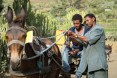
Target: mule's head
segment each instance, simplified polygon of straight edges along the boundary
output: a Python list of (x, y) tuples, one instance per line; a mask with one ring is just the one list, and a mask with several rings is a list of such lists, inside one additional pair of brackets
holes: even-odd
[(23, 54), (23, 50), (25, 45), (26, 34), (26, 30), (24, 29), (25, 19), (26, 14), (25, 13), (24, 9), (22, 9), (19, 15), (20, 16), (15, 17), (17, 18), (13, 20), (13, 11), (9, 6), (8, 9), (6, 16), (8, 23), (9, 27), (8, 32), (7, 30), (5, 37), (6, 35), (6, 40), (9, 51), (10, 57), (10, 63), (11, 67), (13, 70), (17, 70), (20, 66), (21, 60)]

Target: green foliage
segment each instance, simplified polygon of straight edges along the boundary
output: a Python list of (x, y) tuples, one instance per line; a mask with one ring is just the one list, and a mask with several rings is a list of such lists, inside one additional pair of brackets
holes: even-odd
[(58, 27), (56, 28), (62, 30), (60, 29), (65, 30), (67, 30), (74, 25), (72, 23), (72, 18), (74, 14), (81, 14), (83, 18), (86, 13), (83, 11), (81, 11), (76, 9), (70, 8), (72, 9), (68, 8), (70, 9), (66, 9), (67, 14), (63, 17), (62, 18), (58, 18), (58, 19), (59, 20), (55, 19), (59, 22), (55, 25)]
[[(32, 11), (28, 14), (28, 16), (26, 22), (27, 26), (35, 26), (38, 30), (40, 36), (47, 36), (54, 35), (54, 33), (52, 32), (54, 32), (56, 28), (54, 24), (54, 21), (49, 19), (53, 18), (51, 17), (46, 15), (41, 12), (36, 13)], [(50, 31), (51, 31), (51, 32), (50, 33)]]
[[(22, 7), (26, 10), (27, 14), (26, 21), (26, 25), (29, 26), (34, 26), (38, 29), (39, 33), (40, 36), (51, 35), (52, 35), (54, 34), (49, 32), (49, 29), (48, 24), (49, 26), (48, 22), (49, 23), (48, 17), (40, 12), (37, 14), (35, 9), (35, 11), (32, 10), (32, 7), (30, 3), (30, 0), (14, 0), (13, 5), (14, 10), (16, 15), (18, 15), (18, 14), (20, 11)], [(52, 30), (56, 29), (55, 28), (54, 26), (53, 29), (50, 28)]]
[(52, 16), (57, 17), (61, 17), (66, 15), (66, 8), (65, 8), (61, 6), (54, 6), (51, 10), (51, 12)]
[(7, 29), (7, 23), (6, 25), (5, 21), (1, 15), (0, 17), (0, 26), (1, 24), (0, 29), (0, 73), (5, 72), (8, 67), (8, 63), (7, 52), (7, 48), (6, 44), (4, 40), (4, 36)]
[(26, 12), (29, 11), (30, 11), (31, 3), (30, 5), (30, 0), (14, 0), (13, 4), (13, 8), (16, 16), (18, 15), (22, 7), (24, 8)]
[(14, 0), (3, 0), (4, 9), (5, 9), (9, 6), (12, 7), (13, 1)]
[(0, 13), (4, 7), (3, 4), (3, 0), (0, 0)]
[(102, 20), (102, 21), (108, 19), (113, 18), (117, 18), (117, 14), (115, 13), (117, 10), (116, 11), (117, 4), (115, 0), (82, 0), (82, 5), (81, 3), (82, 8), (80, 8), (87, 11), (87, 12), (96, 14), (98, 18)]

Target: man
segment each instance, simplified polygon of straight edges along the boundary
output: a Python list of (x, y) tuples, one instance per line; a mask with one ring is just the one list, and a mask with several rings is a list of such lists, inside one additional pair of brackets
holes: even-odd
[[(67, 37), (67, 39), (64, 45), (63, 45), (62, 49), (61, 53), (62, 51), (62, 64), (65, 71), (69, 73), (70, 72), (69, 59), (69, 54), (75, 56), (75, 57), (79, 57), (80, 59), (81, 55), (81, 52), (83, 48), (83, 47), (82, 43), (81, 43), (76, 40), (77, 39), (73, 37), (71, 33), (70, 35), (69, 32), (71, 32), (78, 35), (82, 35), (83, 36), (87, 31), (87, 27), (83, 26), (82, 21), (82, 16), (80, 14), (76, 14), (72, 17), (72, 21), (74, 26), (70, 28), (68, 32), (66, 33)], [(70, 40), (72, 42), (72, 46), (70, 46)]]
[(96, 24), (96, 16), (95, 18), (94, 14), (87, 14), (85, 17), (85, 21), (87, 26), (91, 28), (90, 29), (84, 36), (80, 36), (76, 34), (72, 33), (70, 34), (74, 35), (75, 38), (77, 35), (77, 38), (84, 42), (85, 42), (86, 45), (83, 48), (83, 53), (80, 64), (76, 73), (76, 78), (81, 78), (82, 73), (84, 72), (87, 67), (88, 69), (88, 78), (108, 78), (108, 67), (106, 59), (105, 48), (105, 35), (104, 31), (101, 27), (101, 26)]

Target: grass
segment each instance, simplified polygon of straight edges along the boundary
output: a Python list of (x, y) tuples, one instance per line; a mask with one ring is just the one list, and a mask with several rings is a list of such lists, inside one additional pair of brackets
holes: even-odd
[(41, 9), (46, 10), (47, 8), (50, 9), (51, 9), (53, 5), (56, 5), (56, 0), (30, 0), (31, 3), (33, 7), (39, 10), (43, 10)]

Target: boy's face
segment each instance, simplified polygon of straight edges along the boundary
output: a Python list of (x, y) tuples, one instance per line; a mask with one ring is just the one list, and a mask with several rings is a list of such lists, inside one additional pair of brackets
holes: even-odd
[(79, 30), (81, 23), (79, 20), (73, 20), (73, 24), (76, 29)]

